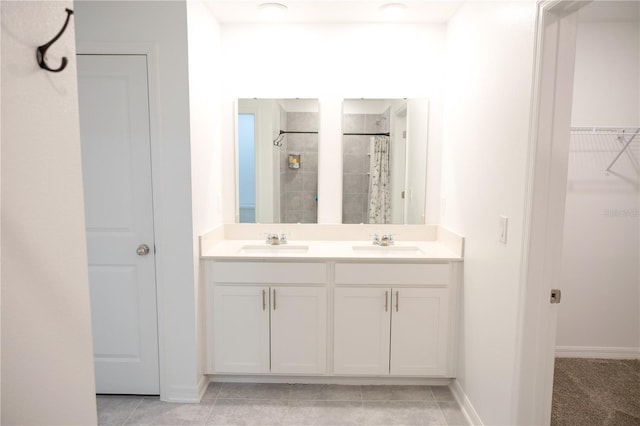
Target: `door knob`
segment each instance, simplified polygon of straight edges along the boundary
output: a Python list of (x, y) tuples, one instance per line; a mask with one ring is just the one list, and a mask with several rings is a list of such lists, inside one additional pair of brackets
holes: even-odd
[(137, 255), (142, 256), (148, 255), (150, 251), (150, 250), (149, 246), (145, 244), (142, 244), (138, 246), (136, 250)]

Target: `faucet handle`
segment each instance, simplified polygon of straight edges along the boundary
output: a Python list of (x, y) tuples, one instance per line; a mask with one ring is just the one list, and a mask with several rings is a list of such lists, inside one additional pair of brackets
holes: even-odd
[(396, 236), (399, 234), (385, 234), (381, 237), (384, 239), (387, 239), (387, 244), (390, 245), (394, 244), (395, 243), (394, 236)]
[(372, 245), (379, 245), (380, 243), (380, 238), (378, 234), (376, 233), (372, 234), (370, 234), (368, 235), (373, 237)]
[(285, 234), (284, 232), (280, 234), (280, 244), (287, 244), (287, 241), (288, 243), (286, 232)]
[(272, 245), (276, 245), (280, 244), (280, 239), (277, 233), (264, 233), (265, 237), (266, 235), (266, 239), (265, 243), (268, 244)]

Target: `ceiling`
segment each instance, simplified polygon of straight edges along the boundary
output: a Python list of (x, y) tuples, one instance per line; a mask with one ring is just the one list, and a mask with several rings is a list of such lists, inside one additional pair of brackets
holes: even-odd
[[(459, 0), (301, 0), (208, 0), (207, 4), (220, 23), (224, 24), (235, 23), (271, 23), (263, 14), (259, 7), (262, 3), (273, 2), (285, 4), (288, 9), (284, 17), (277, 20), (278, 23), (298, 24), (307, 23), (447, 23), (455, 14), (464, 1)], [(640, 0), (606, 0), (591, 2), (580, 10), (578, 19), (582, 22), (640, 22)], [(390, 3), (401, 3), (407, 6), (404, 16), (400, 18), (389, 18), (380, 11), (381, 6)], [(497, 1), (518, 1), (516, 0), (493, 0)]]
[[(249, 0), (210, 0), (207, 4), (221, 24), (236, 23), (262, 23), (269, 22), (262, 14), (259, 6), (266, 2), (276, 2), (284, 4), (288, 7), (287, 14), (276, 22), (293, 24), (302, 23), (381, 23), (385, 22), (402, 23), (447, 23), (464, 1), (452, 0), (376, 0), (350, 0), (345, 1), (327, 0), (265, 0), (261, 1)], [(407, 6), (405, 15), (400, 18), (391, 19), (381, 14), (380, 6), (389, 3), (402, 3)]]
[(625, 1), (595, 1), (588, 4), (579, 10), (578, 17), (580, 22), (640, 22), (640, 1), (636, 0), (627, 0)]

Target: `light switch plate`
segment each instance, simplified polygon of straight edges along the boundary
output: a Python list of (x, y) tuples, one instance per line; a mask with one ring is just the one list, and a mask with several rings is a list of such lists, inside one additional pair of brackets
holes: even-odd
[(499, 233), (498, 237), (499, 242), (506, 244), (507, 242), (508, 219), (508, 217), (502, 215), (500, 216), (499, 217)]

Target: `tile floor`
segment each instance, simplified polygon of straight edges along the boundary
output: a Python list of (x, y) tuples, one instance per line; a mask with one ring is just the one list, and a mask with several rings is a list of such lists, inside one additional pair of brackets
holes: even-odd
[(211, 383), (200, 404), (175, 404), (162, 402), (156, 397), (99, 395), (97, 399), (98, 413), (98, 423), (102, 425), (467, 425), (465, 418), (447, 386), (358, 386), (336, 385)]

